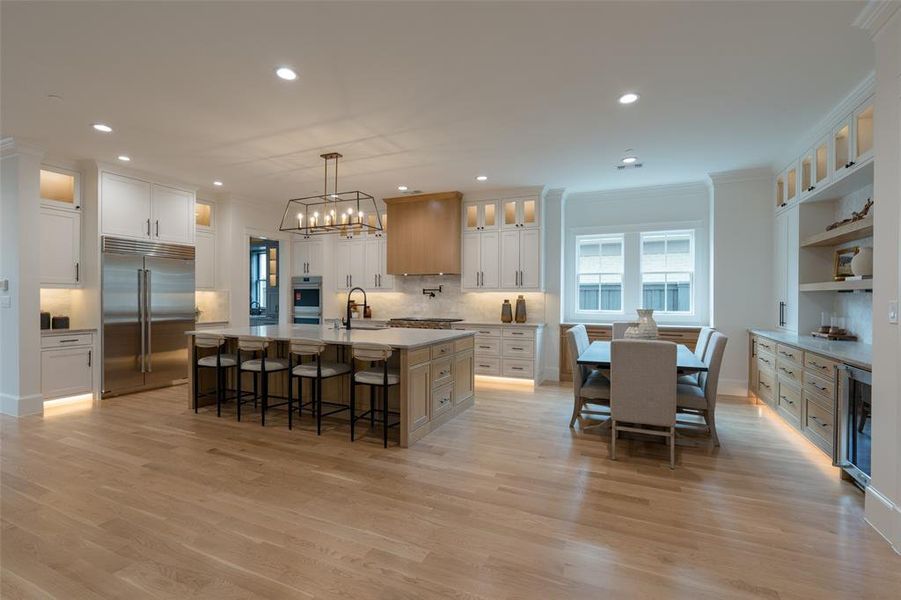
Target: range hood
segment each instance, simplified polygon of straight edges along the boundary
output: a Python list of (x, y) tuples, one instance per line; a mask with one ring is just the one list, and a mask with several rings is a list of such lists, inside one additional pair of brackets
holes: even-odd
[(384, 199), (387, 208), (388, 222), (392, 225), (387, 239), (387, 273), (394, 275), (444, 275), (461, 273), (462, 194), (456, 191), (450, 192), (404, 196)]

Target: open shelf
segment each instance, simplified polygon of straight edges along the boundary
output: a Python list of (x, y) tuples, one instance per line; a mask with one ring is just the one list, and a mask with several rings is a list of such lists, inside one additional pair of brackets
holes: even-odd
[(802, 283), (799, 288), (801, 292), (847, 291), (868, 290), (872, 290), (873, 286), (873, 279), (867, 279), (863, 280), (843, 281), (833, 281), (813, 283)]
[(832, 230), (808, 237), (801, 243), (801, 247), (820, 247), (837, 246), (852, 241), (869, 237), (873, 235), (873, 216), (868, 216), (862, 220), (844, 225)]

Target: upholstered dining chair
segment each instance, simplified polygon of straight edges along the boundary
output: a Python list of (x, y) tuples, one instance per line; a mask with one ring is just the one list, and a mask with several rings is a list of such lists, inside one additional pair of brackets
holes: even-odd
[(715, 416), (718, 382), (724, 353), (727, 341), (727, 337), (722, 333), (715, 331), (710, 334), (704, 361), (708, 368), (706, 372), (698, 373), (698, 385), (679, 383), (677, 387), (677, 406), (679, 411), (688, 414), (697, 414), (703, 417), (710, 432), (711, 438), (715, 446), (720, 446), (716, 429)]
[(624, 339), (626, 330), (637, 323), (632, 322), (622, 321), (612, 322), (612, 340)]
[(578, 364), (578, 357), (589, 347), (590, 343), (585, 326), (580, 324), (569, 329), (566, 334), (568, 350), (573, 379), (574, 402), (572, 415), (569, 427), (573, 427), (577, 419), (581, 419), (582, 415), (599, 415), (608, 416), (610, 412), (586, 409), (586, 405), (609, 406), (610, 388), (609, 380), (599, 372), (588, 367)]
[(610, 392), (611, 428), (610, 458), (616, 461), (616, 441), (618, 432), (625, 431), (656, 435), (668, 438), (670, 454), (670, 469), (675, 467), (676, 384), (676, 343), (663, 341), (629, 340), (614, 340), (611, 345), (611, 388)]
[[(702, 327), (699, 332), (694, 351), (694, 353), (702, 362), (705, 361), (707, 349), (710, 337), (714, 329), (707, 327)], [(679, 376), (678, 382), (684, 384), (695, 385), (699, 385), (699, 376), (698, 372)]]

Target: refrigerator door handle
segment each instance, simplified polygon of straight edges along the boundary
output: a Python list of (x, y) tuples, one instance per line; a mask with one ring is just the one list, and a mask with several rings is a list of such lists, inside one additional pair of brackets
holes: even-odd
[(144, 269), (144, 297), (145, 307), (144, 311), (145, 315), (146, 337), (146, 372), (152, 372), (152, 348), (151, 344), (152, 334), (151, 326), (152, 318), (152, 314), (150, 306), (152, 272), (148, 269)]
[(144, 269), (137, 269), (138, 281), (138, 318), (140, 329), (140, 361), (141, 373), (145, 373), (145, 352), (146, 340), (144, 324), (145, 324), (144, 305), (144, 289), (143, 287)]

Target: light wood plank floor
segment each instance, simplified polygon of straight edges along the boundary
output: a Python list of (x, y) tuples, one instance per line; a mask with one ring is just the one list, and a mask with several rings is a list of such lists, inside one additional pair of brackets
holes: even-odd
[(483, 598), (901, 598), (901, 560), (863, 520), (863, 496), (840, 478), (824, 457), (764, 409), (741, 399), (722, 398), (718, 413), (722, 448), (679, 447), (675, 472), (667, 468), (664, 444), (624, 440), (618, 462), (608, 461), (606, 436), (569, 430), (570, 387), (527, 388), (480, 383), (476, 406), (410, 449), (382, 449), (377, 435), (350, 445), (346, 426), (334, 426), (318, 439), (307, 422), (290, 433), (279, 416), (264, 430), (256, 420), (243, 422), (187, 411), (184, 386), (108, 400), (99, 409), (70, 411), (42, 418), (2, 419), (2, 598), (17, 598)]

